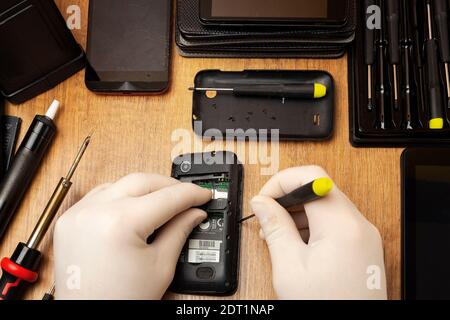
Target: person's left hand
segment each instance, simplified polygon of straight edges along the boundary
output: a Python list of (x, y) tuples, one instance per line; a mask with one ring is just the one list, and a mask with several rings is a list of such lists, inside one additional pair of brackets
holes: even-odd
[[(191, 208), (203, 205), (211, 199), (211, 192), (193, 184), (181, 183), (174, 179), (157, 175), (143, 174), (132, 174), (113, 184), (100, 186), (89, 193), (78, 203), (61, 216), (56, 225), (54, 237), (56, 292), (56, 299), (161, 299), (172, 281), (179, 256), (187, 238), (194, 228), (208, 216), (203, 210)], [(160, 228), (152, 244), (147, 244), (147, 238)]]

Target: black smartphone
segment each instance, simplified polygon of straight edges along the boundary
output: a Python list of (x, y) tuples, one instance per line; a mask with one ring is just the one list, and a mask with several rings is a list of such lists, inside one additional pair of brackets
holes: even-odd
[(450, 268), (450, 204), (449, 200), (450, 190), (450, 148), (425, 148), (421, 149), (407, 149), (402, 156), (402, 297), (407, 300), (445, 300), (450, 299), (450, 277), (448, 276)]
[(88, 65), (86, 69), (85, 81), (87, 88), (95, 92), (140, 94), (164, 92), (169, 87), (170, 67), (171, 18), (171, 0), (89, 0), (89, 14), (87, 50)]
[(231, 295), (237, 290), (238, 282), (240, 239), (240, 227), (243, 180), (243, 168), (235, 154), (228, 152), (214, 152), (183, 155), (174, 160), (172, 171), (172, 177), (184, 182), (189, 182), (211, 190), (213, 194), (212, 199), (209, 203), (202, 207), (208, 214), (208, 218), (191, 233), (183, 249), (178, 262), (174, 279), (170, 290), (179, 293), (217, 295)]
[(208, 24), (239, 24), (243, 25), (256, 24), (271, 26), (281, 24), (286, 24), (313, 25), (317, 24), (336, 25), (342, 25), (346, 23), (350, 9), (348, 0), (275, 0), (212, 0), (200, 0), (200, 17), (202, 22)]

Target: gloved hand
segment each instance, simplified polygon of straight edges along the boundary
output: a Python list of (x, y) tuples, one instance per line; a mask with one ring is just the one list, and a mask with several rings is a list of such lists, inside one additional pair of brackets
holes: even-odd
[(262, 229), (261, 235), (267, 242), (272, 262), (273, 284), (279, 299), (386, 299), (387, 295), (382, 240), (378, 231), (358, 210), (350, 200), (335, 186), (327, 197), (308, 204), (291, 215), (274, 200), (318, 178), (328, 177), (325, 171), (318, 167), (299, 167), (284, 171), (274, 176), (251, 202), (251, 206), (259, 221)]
[[(188, 236), (196, 226), (208, 216), (203, 210), (191, 208), (203, 205), (211, 199), (211, 192), (192, 184), (182, 183), (174, 179), (157, 175), (143, 174), (134, 174), (123, 178), (115, 183), (101, 186), (93, 190), (74, 206), (61, 216), (56, 225), (54, 239), (56, 299), (160, 299), (168, 288), (173, 278), (177, 261)], [(149, 246), (146, 242), (147, 238), (160, 228), (155, 239)]]

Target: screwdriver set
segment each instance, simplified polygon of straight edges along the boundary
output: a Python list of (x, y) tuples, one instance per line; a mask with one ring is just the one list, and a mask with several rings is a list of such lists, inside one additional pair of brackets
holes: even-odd
[(450, 61), (449, 26), (450, 0), (365, 0), (359, 2), (356, 40), (349, 53), (350, 109), (350, 138), (353, 145), (361, 147), (379, 146), (388, 147), (399, 147), (424, 144), (438, 144), (450, 142), (450, 85), (448, 65)]

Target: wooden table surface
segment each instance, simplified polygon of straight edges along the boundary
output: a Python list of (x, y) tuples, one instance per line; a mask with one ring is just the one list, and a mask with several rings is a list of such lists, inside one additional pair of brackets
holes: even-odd
[[(171, 167), (171, 151), (175, 144), (171, 140), (171, 133), (180, 127), (191, 131), (191, 116), (192, 94), (186, 89), (192, 84), (196, 72), (205, 69), (239, 70), (248, 69), (320, 69), (330, 72), (336, 81), (336, 112), (334, 137), (328, 142), (280, 143), (280, 169), (303, 165), (316, 164), (324, 167), (334, 179), (338, 186), (350, 197), (365, 216), (378, 227), (383, 236), (389, 295), (391, 299), (400, 299), (400, 157), (402, 149), (356, 149), (349, 144), (347, 62), (345, 57), (337, 60), (273, 59), (190, 59), (179, 57), (173, 45), (172, 81), (169, 92), (160, 96), (101, 96), (88, 91), (84, 84), (84, 71), (80, 72), (53, 89), (28, 102), (18, 106), (7, 104), (6, 113), (23, 118), (20, 140), (36, 114), (43, 114), (54, 97), (62, 102), (62, 110), (57, 120), (59, 132), (0, 247), (0, 256), (10, 255), (19, 241), (26, 240), (60, 177), (65, 174), (79, 146), (86, 135), (95, 127), (95, 137), (74, 179), (74, 185), (62, 208), (62, 212), (78, 201), (84, 194), (99, 184), (113, 181), (131, 172), (153, 172), (169, 175)], [(252, 221), (243, 227), (241, 249), (240, 282), (238, 292), (230, 299), (270, 299), (275, 297), (271, 284), (270, 261), (265, 243), (258, 238), (258, 222)], [(29, 291), (27, 298), (40, 299), (53, 280), (53, 259), (50, 232), (42, 246), (45, 257), (39, 282)], [(260, 175), (259, 165), (245, 165), (244, 214), (250, 213), (248, 202), (259, 190), (270, 177)], [(77, 39), (85, 48), (88, 0), (56, 0), (61, 11), (66, 18), (66, 8), (74, 3), (81, 7), (82, 29), (72, 31)], [(169, 294), (166, 298), (204, 298)]]

